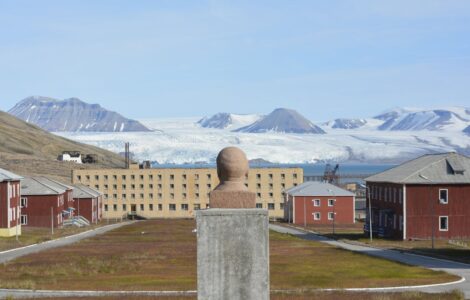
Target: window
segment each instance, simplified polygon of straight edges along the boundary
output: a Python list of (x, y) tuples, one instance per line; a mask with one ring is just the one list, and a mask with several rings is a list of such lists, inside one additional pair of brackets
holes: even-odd
[(117, 211), (117, 204), (114, 204), (113, 206), (113, 210), (116, 211)]
[(273, 198), (273, 193), (269, 193), (269, 197), (272, 198)]
[(162, 175), (160, 173), (158, 176), (158, 180), (161, 181), (162, 179)]
[(263, 208), (263, 207), (262, 203), (256, 203), (256, 208)]
[(81, 180), (81, 176), (79, 174), (77, 177), (78, 182), (79, 181)]
[(162, 204), (158, 204), (158, 210), (161, 211), (162, 211), (163, 207), (163, 205)]
[(259, 183), (257, 183), (257, 189), (261, 189), (261, 184)]
[(174, 199), (174, 193), (171, 193), (170, 196), (171, 199)]
[(280, 203), (280, 209), (284, 209), (284, 203)]
[(313, 212), (313, 216), (314, 220), (320, 220), (321, 218), (321, 214), (319, 212), (315, 212), (314, 214)]
[(293, 175), (293, 179), (297, 179), (297, 174), (295, 172)]
[(447, 204), (448, 202), (448, 190), (446, 189), (439, 189), (439, 200), (441, 204)]
[(126, 175), (122, 175), (122, 179), (125, 180), (126, 180)]
[(126, 204), (123, 204), (122, 206), (122, 210), (125, 211), (127, 210), (127, 208)]
[(124, 184), (122, 185), (122, 189), (126, 190), (124, 189), (126, 189), (126, 185)]
[(446, 216), (440, 216), (439, 219), (439, 223), (440, 225), (439, 230), (442, 231), (448, 231), (448, 217)]
[(113, 175), (113, 179), (116, 180), (117, 180), (117, 175)]
[(140, 210), (143, 211), (144, 211), (144, 204), (140, 204)]
[(144, 198), (144, 194), (142, 192), (140, 195), (139, 193), (139, 198), (142, 199)]
[(269, 174), (268, 176), (271, 181), (273, 178), (273, 174)]
[(211, 178), (211, 174), (207, 174), (207, 179), (210, 180)]
[(113, 194), (113, 199), (117, 199), (117, 194)]
[(272, 190), (273, 190), (273, 185), (271, 182), (269, 185), (269, 189)]
[(99, 190), (99, 185), (95, 185), (95, 189)]
[(170, 189), (174, 189), (174, 184), (170, 184)]
[(199, 174), (195, 174), (194, 176), (196, 181), (197, 180), (199, 179)]
[(97, 175), (95, 175), (95, 180), (99, 180), (99, 176)]
[(20, 218), (21, 225), (27, 225), (28, 221), (26, 220), (28, 220), (27, 215), (21, 215)]
[(198, 198), (199, 198), (199, 193), (195, 193), (195, 197)]
[(328, 212), (328, 220), (333, 220), (334, 218), (334, 213), (332, 212)]
[(153, 199), (153, 193), (149, 193), (149, 198), (152, 199)]
[(126, 194), (122, 194), (122, 198), (125, 199), (126, 199)]
[(20, 207), (22, 208), (27, 207), (27, 198), (22, 197), (20, 200)]
[(131, 194), (131, 198), (134, 199), (135, 199), (135, 194)]
[(274, 210), (275, 208), (275, 204), (273, 203), (268, 203), (268, 210)]
[(183, 180), (186, 180), (187, 179), (187, 175), (185, 174), (182, 175)]
[(313, 202), (314, 202), (314, 206), (319, 207), (320, 205), (320, 199), (314, 199)]
[(170, 180), (174, 180), (174, 175), (172, 174), (170, 174)]
[(107, 211), (108, 211), (108, 206), (106, 203), (104, 206), (104, 210)]
[(260, 198), (261, 198), (261, 193), (257, 193), (257, 197)]
[(142, 180), (144, 179), (144, 176), (142, 175), (141, 174), (139, 178)]
[(200, 210), (200, 204), (194, 204), (194, 210)]
[(283, 173), (281, 173), (281, 179), (285, 179), (285, 174)]
[(149, 175), (148, 178), (149, 176), (149, 180), (153, 180), (153, 175)]
[(107, 180), (108, 180), (108, 175), (104, 175), (104, 179)]
[(187, 211), (188, 209), (188, 204), (181, 204), (181, 210)]
[(171, 211), (175, 211), (176, 209), (176, 204), (169, 204), (169, 210)]
[(106, 183), (104, 186), (104, 189), (108, 189), (108, 185)]
[(334, 206), (335, 202), (335, 199), (328, 199), (328, 206), (331, 206), (329, 207)]
[(117, 185), (115, 184), (113, 184), (113, 189), (116, 190), (117, 189)]
[(135, 180), (135, 175), (131, 175), (131, 179), (134, 180)]
[(153, 184), (149, 184), (149, 189), (153, 189)]
[(158, 199), (162, 199), (162, 193), (158, 193)]
[(261, 179), (261, 174), (256, 174), (256, 178), (259, 179)]
[(187, 198), (187, 194), (185, 193), (183, 193), (182, 196), (183, 199), (186, 199)]
[(139, 186), (140, 189), (143, 189), (144, 187), (143, 183), (142, 185), (141, 183)]
[(149, 210), (152, 211), (153, 211), (153, 204), (149, 204)]
[(211, 184), (207, 184), (207, 189), (211, 190), (209, 189), (211, 189)]

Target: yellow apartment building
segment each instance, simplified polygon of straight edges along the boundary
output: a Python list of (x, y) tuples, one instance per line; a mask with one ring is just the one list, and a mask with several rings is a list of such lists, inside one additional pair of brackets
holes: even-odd
[[(77, 169), (72, 172), (72, 184), (83, 184), (101, 191), (104, 195), (104, 218), (117, 218), (127, 215), (132, 214), (147, 218), (186, 218), (194, 216), (194, 211), (209, 207), (209, 194), (219, 183), (216, 168), (158, 168), (140, 169), (134, 164), (128, 169)], [(250, 191), (256, 193), (256, 207), (268, 209), (270, 218), (284, 218), (284, 191), (303, 182), (303, 168), (281, 168), (267, 167), (265, 168), (250, 168), (247, 178), (245, 183)]]

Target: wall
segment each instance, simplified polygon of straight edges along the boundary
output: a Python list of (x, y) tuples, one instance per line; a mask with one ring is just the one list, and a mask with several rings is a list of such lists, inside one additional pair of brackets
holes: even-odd
[[(431, 238), (434, 225), (434, 234), (435, 238), (447, 239), (465, 237), (470, 237), (470, 185), (407, 185), (407, 238)], [(439, 231), (439, 216), (448, 216), (448, 231)], [(448, 189), (448, 204), (441, 204), (439, 200), (439, 189)]]
[[(51, 227), (51, 215), (53, 215), (54, 223), (54, 228), (63, 224), (62, 212), (64, 208), (63, 194), (59, 195), (47, 195), (25, 196), (21, 196), (27, 199), (27, 206), (22, 208), (21, 213), (23, 215), (27, 215), (28, 223), (23, 226), (40, 227)], [(51, 207), (54, 210), (51, 214)]]
[[(103, 218), (112, 218), (119, 217), (131, 211), (131, 207), (135, 204), (137, 214), (149, 218), (180, 218), (193, 217), (198, 205), (202, 209), (207, 207), (209, 203), (209, 194), (219, 183), (216, 168), (174, 168), (165, 168), (161, 169), (111, 169), (89, 170), (74, 170), (72, 180), (74, 184), (80, 183), (96, 189), (104, 194), (103, 204), (105, 208), (103, 212)], [(284, 206), (283, 191), (293, 186), (303, 182), (303, 170), (299, 168), (254, 168), (249, 170), (249, 175), (246, 181), (249, 190), (257, 194), (257, 204), (263, 208), (268, 209), (270, 217), (280, 218), (284, 217)], [(170, 210), (170, 204), (175, 205), (175, 210)], [(127, 206), (123, 210), (123, 205)], [(187, 206), (187, 211), (183, 208)]]
[(20, 216), (20, 209), (19, 205), (20, 197), (20, 181), (6, 181), (4, 182), (0, 182), (0, 230), (1, 228), (0, 236), (11, 236), (17, 234), (15, 233), (21, 234), (21, 228), (19, 216)]
[[(295, 202), (293, 205), (293, 209), (295, 224), (303, 225), (306, 220), (306, 224), (333, 224), (333, 220), (328, 220), (328, 213), (336, 213), (334, 222), (337, 224), (352, 224), (355, 222), (354, 213), (355, 213), (353, 196), (295, 196)], [(336, 199), (334, 206), (328, 206), (328, 199)], [(320, 213), (320, 219), (315, 221), (314, 217), (314, 213)], [(315, 206), (315, 199), (320, 199), (320, 206)], [(294, 197), (290, 196), (292, 200)]]

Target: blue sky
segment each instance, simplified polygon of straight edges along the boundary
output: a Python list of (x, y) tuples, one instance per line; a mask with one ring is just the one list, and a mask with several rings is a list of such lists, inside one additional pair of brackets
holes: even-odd
[(42, 95), (61, 99), (72, 97), (99, 104), (133, 118), (200, 116), (221, 112), (252, 113), (268, 113), (276, 107), (294, 108), (315, 122), (338, 117), (360, 117), (371, 116), (395, 106), (419, 107), (470, 106), (470, 1), (397, 0), (391, 1), (275, 1), (117, 1), (94, 1), (0, 0), (0, 110), (8, 110), (18, 101), (30, 95)]

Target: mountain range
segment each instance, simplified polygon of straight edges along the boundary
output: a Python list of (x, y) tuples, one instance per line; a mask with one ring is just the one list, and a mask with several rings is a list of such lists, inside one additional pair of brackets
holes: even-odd
[[(396, 108), (385, 112), (371, 118), (340, 118), (325, 122), (316, 125), (294, 110), (281, 108), (275, 110), (267, 116), (255, 115), (246, 115), (245, 122), (241, 122), (239, 115), (227, 113), (220, 113), (210, 117), (206, 117), (197, 122), (200, 127), (208, 128), (229, 129), (236, 132), (259, 133), (269, 132), (288, 133), (327, 133), (335, 129), (346, 130), (366, 130), (389, 131), (420, 131), (424, 130), (435, 131), (461, 131), (466, 133), (470, 133), (470, 109), (458, 107), (450, 107), (446, 108), (429, 110)], [(251, 123), (246, 122), (250, 119)]]
[(128, 119), (117, 113), (106, 109), (97, 104), (89, 104), (77, 98), (72, 98), (59, 100), (47, 97), (35, 96), (23, 99), (7, 112), (25, 121), (36, 125), (48, 131), (55, 132), (59, 132), (63, 131), (70, 132), (82, 131), (89, 132), (119, 132), (142, 131), (151, 131), (139, 122), (134, 120)]

